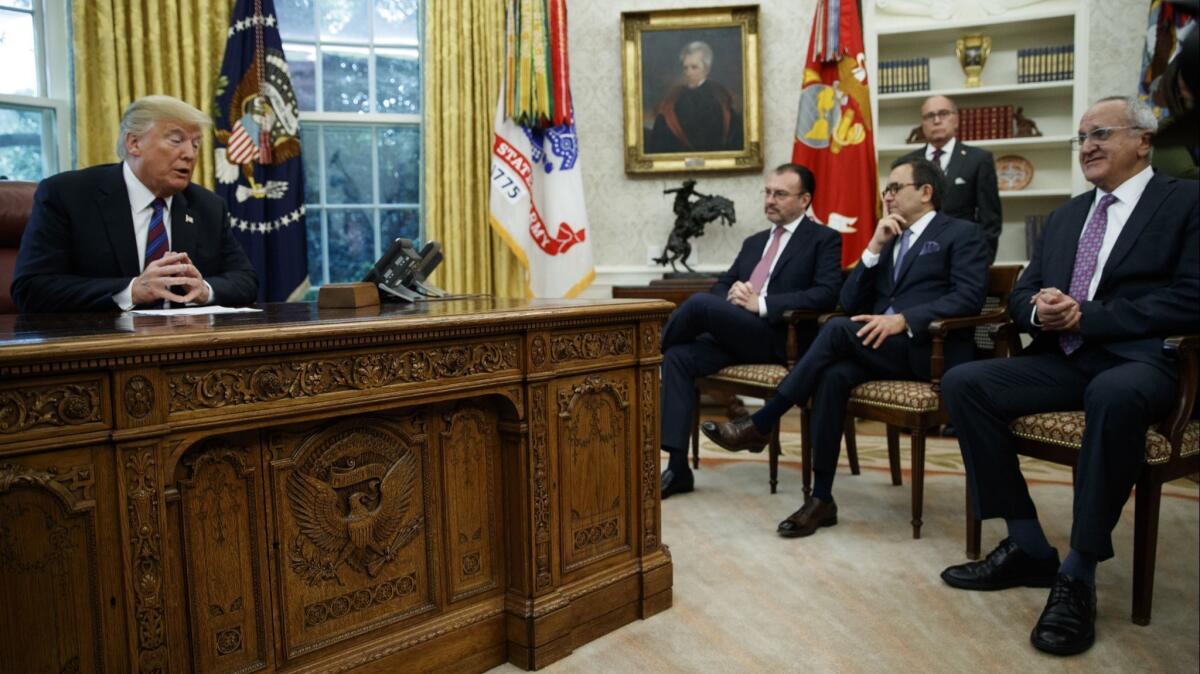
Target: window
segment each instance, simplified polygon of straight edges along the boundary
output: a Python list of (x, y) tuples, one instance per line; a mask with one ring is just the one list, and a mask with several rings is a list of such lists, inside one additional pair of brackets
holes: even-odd
[(67, 53), (50, 54), (44, 47), (48, 44), (66, 44), (65, 11), (62, 3), (50, 3), (47, 8), (41, 0), (0, 0), (0, 63), (5, 64), (0, 70), (0, 178), (36, 181), (69, 166), (68, 139), (69, 114), (66, 101), (69, 95)]
[(301, 139), (305, 169), (309, 272), (312, 285), (361, 280), (394, 237), (421, 239), (421, 73), (420, 64), (421, 0), (275, 0), (285, 52), (301, 112)]

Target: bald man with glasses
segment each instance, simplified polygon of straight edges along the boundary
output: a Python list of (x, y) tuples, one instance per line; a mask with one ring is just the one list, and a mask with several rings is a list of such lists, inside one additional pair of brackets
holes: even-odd
[(956, 103), (944, 96), (932, 96), (925, 101), (921, 109), (921, 127), (927, 143), (925, 147), (907, 154), (904, 158), (924, 158), (938, 166), (946, 176), (946, 191), (940, 212), (951, 217), (973, 222), (979, 225), (990, 252), (989, 263), (995, 260), (1002, 227), (1001, 206), (994, 158), (991, 152), (964, 144), (958, 139), (959, 115)]

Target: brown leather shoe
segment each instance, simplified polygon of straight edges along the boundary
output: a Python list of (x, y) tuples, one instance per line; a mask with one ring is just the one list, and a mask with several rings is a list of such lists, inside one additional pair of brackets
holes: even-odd
[(781, 537), (803, 537), (811, 535), (820, 527), (829, 527), (837, 524), (837, 507), (835, 502), (826, 502), (814, 497), (809, 497), (799, 509), (779, 524), (777, 531)]
[(744, 418), (719, 424), (712, 421), (706, 421), (701, 425), (701, 429), (705, 436), (721, 447), (731, 451), (740, 451), (747, 450), (754, 453), (760, 453), (770, 441), (770, 437), (759, 432), (754, 426), (749, 416)]

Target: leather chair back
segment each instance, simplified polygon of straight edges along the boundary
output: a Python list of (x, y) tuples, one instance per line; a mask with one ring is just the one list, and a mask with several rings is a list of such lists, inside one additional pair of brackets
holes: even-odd
[(22, 236), (32, 211), (36, 182), (0, 181), (0, 314), (9, 314), (17, 311), (10, 294), (18, 251)]

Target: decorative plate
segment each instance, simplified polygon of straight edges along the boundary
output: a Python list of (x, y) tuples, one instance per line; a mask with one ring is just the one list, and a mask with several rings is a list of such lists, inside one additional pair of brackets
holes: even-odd
[(1006, 155), (996, 159), (996, 168), (999, 190), (1004, 191), (1013, 191), (1023, 189), (1029, 185), (1034, 175), (1034, 169), (1031, 163), (1023, 157), (1016, 155)]

